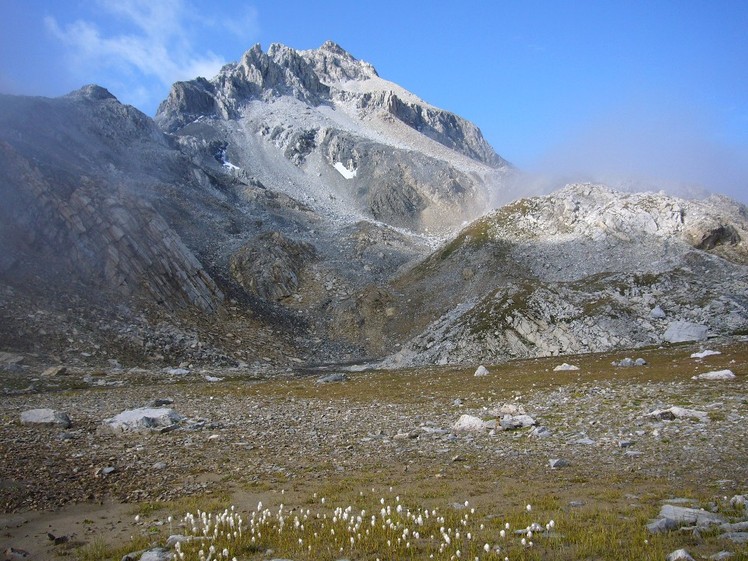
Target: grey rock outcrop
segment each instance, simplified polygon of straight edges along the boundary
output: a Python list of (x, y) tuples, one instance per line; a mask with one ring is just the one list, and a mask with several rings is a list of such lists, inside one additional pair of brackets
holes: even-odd
[(692, 341), (702, 341), (706, 339), (708, 334), (708, 328), (707, 326), (685, 321), (671, 322), (663, 336), (663, 340), (672, 343), (676, 343)]
[(310, 244), (291, 240), (279, 232), (268, 232), (247, 243), (230, 258), (230, 268), (234, 277), (247, 291), (269, 300), (281, 300), (295, 294), (299, 288), (301, 274), (304, 267), (315, 255), (314, 247)]

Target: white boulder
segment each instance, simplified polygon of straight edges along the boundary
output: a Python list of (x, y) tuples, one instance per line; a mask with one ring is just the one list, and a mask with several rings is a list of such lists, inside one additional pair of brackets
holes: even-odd
[(675, 343), (691, 341), (702, 341), (706, 339), (708, 334), (708, 327), (704, 325), (694, 323), (685, 321), (676, 321), (670, 323), (663, 336), (664, 341)]
[(21, 422), (24, 424), (38, 424), (54, 426), (58, 426), (62, 428), (69, 428), (71, 425), (71, 421), (67, 413), (47, 408), (39, 408), (25, 411), (21, 413)]
[(708, 356), (720, 355), (721, 353), (720, 351), (704, 350), (703, 351), (691, 354), (689, 358), (694, 358), (699, 359), (704, 358)]
[(474, 376), (479, 377), (487, 376), (489, 373), (488, 369), (485, 366), (481, 365), (475, 370)]
[(737, 376), (729, 369), (714, 371), (706, 372), (692, 377), (692, 379), (697, 380), (726, 380), (733, 379)]
[(479, 418), (471, 415), (463, 414), (453, 426), (452, 430), (456, 432), (482, 432), (488, 429), (488, 426), (486, 422)]
[(552, 370), (557, 371), (578, 371), (579, 367), (574, 365), (566, 364), (568, 363), (564, 363), (562, 364), (557, 366)]
[(651, 417), (662, 420), (673, 420), (683, 418), (687, 418), (696, 419), (702, 422), (708, 422), (708, 414), (703, 411), (688, 409), (676, 406), (675, 406), (662, 410), (658, 409), (648, 414), (649, 417)]
[(125, 411), (112, 418), (105, 420), (104, 423), (112, 429), (116, 431), (159, 430), (167, 430), (175, 427), (183, 418), (172, 409), (168, 408), (160, 408), (144, 407)]

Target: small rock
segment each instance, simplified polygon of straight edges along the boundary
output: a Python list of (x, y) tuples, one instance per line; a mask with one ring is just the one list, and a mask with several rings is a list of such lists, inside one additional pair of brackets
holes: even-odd
[(493, 415), (498, 417), (506, 415), (510, 415), (514, 416), (527, 414), (523, 406), (511, 403), (506, 403), (497, 408), (493, 408), (489, 410), (489, 414)]
[(741, 506), (745, 508), (748, 506), (748, 501), (745, 495), (734, 495), (730, 500), (730, 505), (734, 507), (739, 507)]
[(167, 368), (166, 367), (163, 371), (167, 374), (177, 376), (181, 376), (186, 375), (190, 373), (190, 370), (185, 368), (171, 367)]
[(549, 437), (553, 434), (551, 432), (546, 426), (539, 426), (541, 427), (536, 427), (532, 429), (532, 430), (528, 435), (528, 437), (544, 438)]
[(205, 375), (204, 378), (206, 381), (211, 382), (219, 382), (223, 380), (223, 378), (207, 375)]
[(453, 401), (453, 406), (460, 407), (463, 405), (463, 400), (458, 398)]
[(575, 441), (576, 444), (587, 445), (595, 445), (595, 441), (588, 437), (583, 437)]
[(56, 426), (66, 429), (71, 426), (71, 421), (67, 413), (45, 408), (40, 409), (33, 409), (22, 412), (21, 417), (21, 423), (26, 424), (38, 424)]
[(658, 518), (649, 522), (646, 527), (648, 532), (652, 534), (664, 533), (675, 529), (679, 526), (677, 524), (674, 520), (663, 518)]
[(61, 376), (67, 374), (67, 368), (63, 366), (54, 366), (48, 368), (42, 372), (41, 376), (46, 377), (50, 377)]
[(30, 558), (30, 553), (24, 550), (11, 547), (9, 547), (4, 550), (4, 556), (7, 561), (13, 561)]
[(172, 548), (178, 543), (187, 543), (195, 539), (191, 536), (189, 536), (174, 534), (176, 535), (170, 535), (167, 540), (165, 544), (167, 548)]
[(666, 318), (666, 315), (662, 308), (658, 305), (651, 310), (649, 314), (650, 318), (655, 319), (662, 319)]
[(156, 398), (151, 402), (151, 406), (154, 407), (161, 407), (174, 404), (174, 400), (170, 398)]
[(145, 551), (141, 556), (139, 561), (170, 561), (171, 555), (168, 549), (162, 548), (156, 548), (149, 550)]
[(684, 549), (679, 549), (670, 553), (667, 557), (667, 561), (694, 561), (693, 557)]
[(726, 380), (733, 379), (737, 376), (729, 369), (714, 371), (707, 372), (692, 377), (693, 380)]
[(635, 360), (629, 357), (627, 357), (619, 361), (614, 361), (610, 364), (615, 367), (622, 367), (626, 368), (631, 367), (636, 367), (643, 366), (647, 364), (646, 360), (640, 357)]
[(153, 464), (152, 469), (157, 470), (162, 470), (166, 468), (167, 466), (168, 465), (164, 462), (157, 462)]
[(337, 383), (344, 382), (348, 380), (348, 378), (345, 374), (341, 373), (334, 373), (318, 378), (316, 382), (318, 384)]
[(723, 561), (727, 559), (728, 559), (734, 555), (733, 553), (726, 551), (721, 551), (717, 553), (710, 556), (708, 558), (714, 561)]
[(618, 446), (621, 448), (628, 448), (632, 446), (633, 446), (634, 442), (629, 440), (622, 440), (618, 442)]
[(56, 536), (51, 533), (48, 532), (47, 535), (50, 541), (54, 542), (54, 545), (60, 545), (68, 542), (70, 537), (65, 535), (61, 536)]
[(567, 467), (571, 464), (566, 460), (562, 459), (549, 459), (549, 464), (552, 469), (557, 469), (565, 467)]
[(571, 365), (567, 363), (564, 363), (555, 367), (554, 367), (553, 371), (578, 371), (580, 367), (573, 365)]
[(474, 376), (479, 377), (481, 377), (489, 375), (489, 371), (482, 365), (480, 365), (476, 370), (474, 374)]

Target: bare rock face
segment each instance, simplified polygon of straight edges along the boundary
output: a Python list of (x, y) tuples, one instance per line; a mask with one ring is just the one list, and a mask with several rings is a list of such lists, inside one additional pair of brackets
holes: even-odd
[(250, 171), (257, 173), (258, 162), (272, 162), (273, 168), (265, 170), (260, 180), (324, 213), (355, 214), (421, 232), (444, 233), (477, 216), (502, 192), (503, 178), (511, 172), (509, 164), (497, 155), (474, 125), (451, 113), (433, 107), (402, 88), (379, 77), (372, 66), (357, 59), (330, 41), (317, 50), (299, 51), (274, 43), (265, 54), (258, 45), (247, 51), (239, 62), (226, 65), (214, 79), (176, 83), (158, 111), (154, 121), (164, 130), (195, 151), (192, 159), (215, 166), (202, 147), (219, 141), (224, 148), (219, 162), (241, 180)]
[[(76, 185), (54, 185), (7, 144), (0, 146), (0, 168), (3, 178), (1, 189), (6, 200), (16, 203), (5, 207), (13, 213), (3, 217), (3, 234), (15, 242), (8, 245), (15, 256), (5, 262), (22, 263), (31, 255), (36, 254), (48, 260), (44, 267), (56, 267), (68, 277), (96, 287), (104, 287), (126, 296), (149, 296), (165, 306), (193, 305), (205, 311), (213, 311), (222, 298), (221, 292), (200, 264), (158, 213), (149, 205), (117, 190), (106, 192), (106, 186), (86, 177)], [(9, 274), (13, 273), (13, 266), (6, 268)]]
[(262, 298), (277, 301), (290, 297), (299, 289), (301, 273), (304, 267), (315, 255), (314, 247), (309, 244), (292, 240), (278, 232), (270, 232), (260, 236), (245, 245), (231, 257), (230, 268), (233, 276), (245, 290)]
[[(748, 327), (748, 313), (743, 303), (748, 292), (745, 236), (748, 230), (745, 207), (716, 196), (701, 202), (652, 193), (625, 194), (597, 185), (573, 185), (549, 196), (520, 200), (478, 220), (397, 282), (416, 308), (433, 311), (419, 320), (431, 319), (392, 360), (392, 364), (465, 362), (513, 357), (549, 356), (705, 339), (708, 334), (728, 334)], [(667, 323), (650, 314), (655, 303), (668, 310)], [(480, 274), (473, 277), (458, 277), (456, 271), (469, 267)], [(405, 305), (396, 320), (402, 326), (412, 314)], [(423, 298), (422, 294), (451, 294), (445, 287), (451, 286), (452, 299)]]

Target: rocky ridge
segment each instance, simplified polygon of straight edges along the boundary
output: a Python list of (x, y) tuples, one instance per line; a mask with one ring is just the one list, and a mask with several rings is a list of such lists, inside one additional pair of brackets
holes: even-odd
[[(720, 197), (694, 202), (661, 194), (624, 194), (599, 185), (573, 184), (553, 195), (517, 201), (480, 219), (414, 269), (394, 282), (419, 306), (431, 306), (434, 319), (399, 352), (386, 364), (447, 363), (516, 357), (540, 356), (655, 345), (668, 341), (698, 340), (714, 335), (743, 331), (748, 327), (746, 292), (748, 217), (744, 206)], [(419, 293), (432, 294), (450, 285), (457, 286), (453, 300), (439, 300), (442, 309), (415, 299)]]

